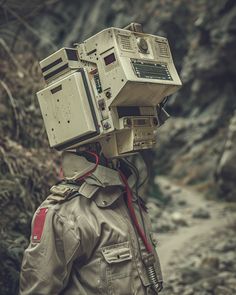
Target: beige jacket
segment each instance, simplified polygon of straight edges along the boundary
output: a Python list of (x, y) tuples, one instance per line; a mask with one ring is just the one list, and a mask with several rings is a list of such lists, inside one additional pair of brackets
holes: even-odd
[[(146, 251), (141, 241), (137, 236), (134, 229), (123, 197), (124, 187), (116, 170), (99, 165), (94, 173), (83, 182), (81, 186), (70, 184), (61, 184), (51, 187), (51, 194), (41, 205), (35, 214), (32, 223), (33, 232), (29, 246), (25, 251), (22, 265), (20, 281), (20, 295), (54, 294), (77, 295), (133, 295), (156, 294), (150, 287), (146, 271), (141, 259), (141, 253)], [(63, 162), (63, 169), (66, 179), (70, 181), (90, 170), (95, 165), (84, 158), (71, 153), (66, 153)], [(152, 242), (150, 233), (151, 227), (147, 214), (144, 210), (144, 221), (149, 241)], [(154, 250), (156, 258), (155, 267), (159, 281), (163, 281), (158, 258)], [(133, 202), (140, 225), (141, 221), (137, 204)], [(38, 226), (39, 214), (43, 215), (40, 221), (41, 230)]]

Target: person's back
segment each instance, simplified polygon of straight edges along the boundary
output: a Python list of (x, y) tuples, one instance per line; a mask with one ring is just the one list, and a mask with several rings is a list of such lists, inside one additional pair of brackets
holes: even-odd
[[(77, 183), (77, 179), (82, 176), (81, 172), (87, 170), (92, 165), (86, 159), (73, 153), (65, 153), (63, 164), (64, 181), (51, 188), (51, 194), (41, 205), (34, 215), (31, 242), (24, 256), (21, 275), (20, 294), (86, 294), (90, 295), (99, 294), (156, 294), (152, 289), (146, 267), (142, 261), (147, 252), (134, 226), (127, 207), (125, 185), (122, 181), (118, 171), (101, 165), (88, 177)], [(162, 279), (159, 261), (151, 241), (150, 224), (144, 202), (141, 203), (142, 219), (140, 215), (139, 201), (137, 197), (133, 202), (137, 218), (141, 225), (143, 219), (148, 242), (151, 246), (155, 255), (154, 264), (158, 282), (161, 286)]]

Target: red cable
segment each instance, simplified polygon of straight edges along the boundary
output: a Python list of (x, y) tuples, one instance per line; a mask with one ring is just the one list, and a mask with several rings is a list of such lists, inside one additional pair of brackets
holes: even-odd
[(145, 246), (148, 253), (151, 253), (152, 251), (152, 247), (149, 243), (146, 237), (144, 232), (140, 226), (137, 219), (134, 208), (132, 202), (132, 192), (130, 188), (127, 180), (124, 174), (120, 171), (119, 171), (123, 182), (125, 185), (126, 190), (127, 194), (127, 203), (130, 214), (132, 221), (133, 221), (138, 233), (142, 240)]
[(91, 175), (96, 169), (99, 163), (99, 157), (96, 153), (89, 151), (85, 151), (88, 153), (94, 156), (96, 160), (94, 168), (93, 168), (82, 176), (77, 179), (78, 180), (84, 179), (85, 178)]

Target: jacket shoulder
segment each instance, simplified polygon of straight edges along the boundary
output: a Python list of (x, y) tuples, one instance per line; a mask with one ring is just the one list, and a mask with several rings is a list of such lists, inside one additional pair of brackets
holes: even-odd
[(99, 188), (99, 186), (92, 185), (87, 183), (84, 180), (84, 182), (77, 184), (65, 183), (61, 183), (54, 185), (50, 188), (50, 194), (45, 201), (46, 201), (53, 204), (54, 203), (62, 203), (70, 200), (75, 197), (79, 196), (83, 197), (90, 198), (94, 195)]

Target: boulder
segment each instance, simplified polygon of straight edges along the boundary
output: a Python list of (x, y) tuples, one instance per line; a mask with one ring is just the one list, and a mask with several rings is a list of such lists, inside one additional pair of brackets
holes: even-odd
[(207, 209), (201, 208), (199, 208), (195, 210), (192, 215), (193, 218), (206, 219), (210, 218), (210, 214), (209, 211), (205, 210)]
[(174, 212), (171, 214), (171, 218), (173, 222), (173, 223), (179, 226), (187, 226), (188, 224), (183, 214), (179, 212)]

